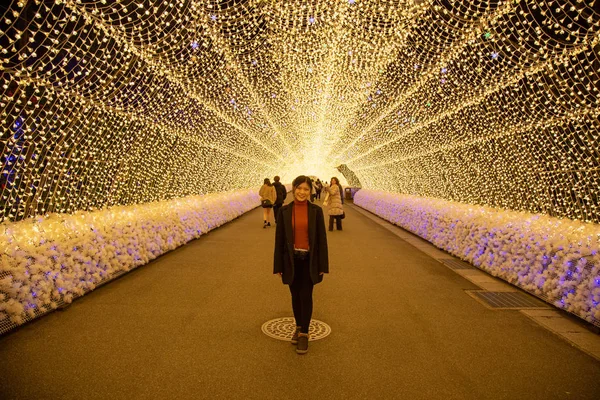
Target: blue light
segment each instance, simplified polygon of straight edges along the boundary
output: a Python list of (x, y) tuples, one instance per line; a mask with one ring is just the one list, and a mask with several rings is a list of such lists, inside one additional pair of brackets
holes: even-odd
[(212, 21), (216, 21), (217, 20), (217, 16), (213, 14), (211, 15), (210, 16), (210, 17)]
[(499, 55), (499, 53), (497, 52), (492, 52), (491, 55), (492, 59), (497, 59)]
[(348, 3), (351, 5), (355, 4), (355, 0), (348, 0)]
[(315, 22), (315, 18), (314, 17), (310, 17), (309, 19), (309, 23), (312, 24)]
[(441, 69), (441, 73), (443, 74), (447, 73), (447, 67), (446, 69), (445, 67)]
[(194, 49), (194, 50), (198, 48), (199, 46), (198, 42), (197, 41), (193, 41), (191, 44), (192, 49)]

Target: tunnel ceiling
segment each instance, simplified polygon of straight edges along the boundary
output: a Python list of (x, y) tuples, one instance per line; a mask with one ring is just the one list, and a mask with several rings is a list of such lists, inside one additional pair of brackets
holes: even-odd
[(282, 175), (288, 183), (297, 173), (312, 174), (328, 180), (341, 164), (359, 180), (363, 187), (599, 222), (599, 46), (600, 17), (597, 1), (459, 1), (273, 0), (223, 1), (15, 1), (1, 9), (0, 42), (2, 53), (2, 135), (1, 218), (13, 220), (41, 214), (145, 202), (260, 185), (264, 176)]

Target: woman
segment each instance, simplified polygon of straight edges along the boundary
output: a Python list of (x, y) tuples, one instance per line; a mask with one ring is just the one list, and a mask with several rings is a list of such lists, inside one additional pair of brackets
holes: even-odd
[(333, 231), (333, 222), (335, 218), (336, 224), (336, 229), (341, 232), (342, 228), (342, 219), (344, 216), (343, 203), (342, 192), (342, 188), (337, 177), (332, 177), (330, 181), (330, 185), (327, 189), (328, 197), (327, 195), (323, 205), (329, 205), (328, 211), (329, 217), (329, 231)]
[(263, 217), (264, 221), (263, 228), (266, 228), (267, 226), (271, 226), (270, 221), (270, 217), (273, 206), (277, 198), (277, 194), (274, 186), (270, 182), (269, 178), (265, 178), (264, 183), (260, 189), (259, 194), (263, 211)]
[(325, 273), (329, 273), (327, 240), (325, 228), (323, 212), (320, 207), (308, 201), (311, 195), (312, 183), (309, 177), (299, 175), (292, 183), (292, 193), (294, 197), (294, 201), (282, 207), (279, 212), (276, 232), (274, 258), (274, 273), (282, 277), (283, 283), (289, 285), (292, 299), (292, 306), (296, 323), (296, 328), (291, 343), (297, 345), (296, 352), (304, 355), (308, 350), (309, 328), (312, 315), (313, 305), (312, 293), (314, 285), (321, 282)]

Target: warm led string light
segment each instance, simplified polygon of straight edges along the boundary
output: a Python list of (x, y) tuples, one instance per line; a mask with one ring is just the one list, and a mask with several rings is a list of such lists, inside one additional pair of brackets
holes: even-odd
[(261, 0), (90, 1), (76, 0), (48, 2), (14, 1), (1, 13), (0, 34), (3, 67), (0, 105), (3, 120), (0, 218), (14, 220), (41, 214), (143, 202), (255, 186), (266, 176), (281, 175), (286, 179), (307, 172), (329, 178), (337, 165), (346, 164), (365, 187), (599, 222), (598, 195), (600, 186), (599, 55), (600, 15), (595, 1), (486, 1), (412, 0), (398, 1), (336, 0), (284, 2)]

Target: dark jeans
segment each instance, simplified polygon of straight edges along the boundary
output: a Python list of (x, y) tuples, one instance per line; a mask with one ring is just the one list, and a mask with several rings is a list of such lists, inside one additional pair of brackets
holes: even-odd
[(281, 208), (283, 204), (277, 204), (277, 203), (273, 205), (274, 219), (276, 224), (278, 222), (277, 217), (279, 209)]
[(338, 230), (342, 230), (342, 221), (341, 216), (329, 216), (329, 231), (333, 231), (333, 222), (335, 218), (336, 224), (336, 229)]
[(316, 199), (320, 199), (321, 197), (321, 190), (316, 190)]
[(313, 302), (312, 295), (314, 286), (310, 277), (309, 264), (309, 259), (302, 260), (297, 257), (294, 257), (294, 278), (292, 284), (289, 285), (292, 298), (292, 304), (294, 316), (296, 321), (296, 325), (301, 327), (300, 332), (303, 333), (308, 333), (313, 309)]

